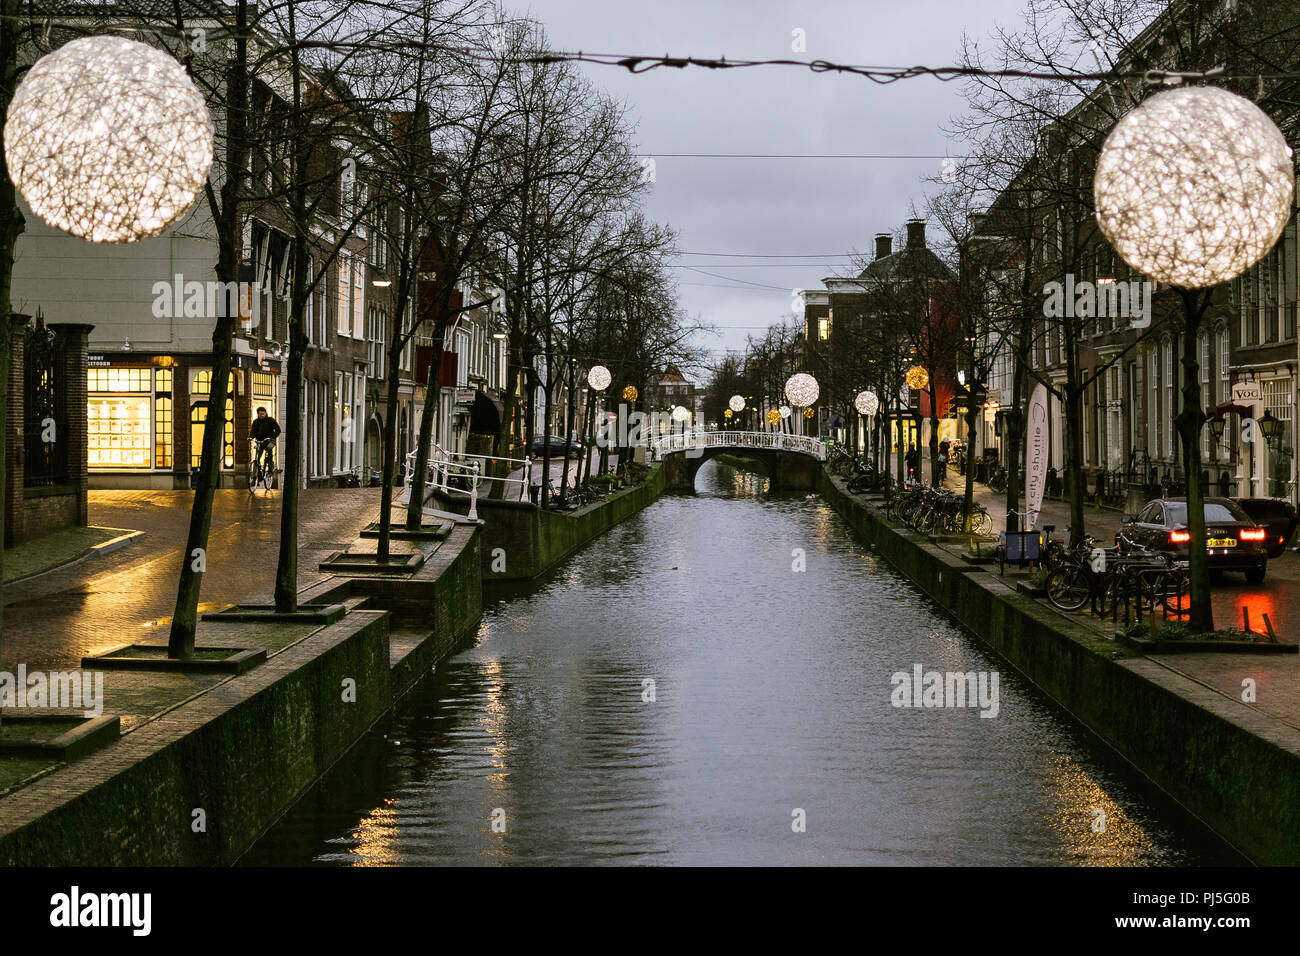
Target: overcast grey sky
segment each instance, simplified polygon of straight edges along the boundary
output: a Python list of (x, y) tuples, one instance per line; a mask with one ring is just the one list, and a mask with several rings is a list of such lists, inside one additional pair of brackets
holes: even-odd
[[(714, 350), (742, 348), (747, 332), (757, 333), (791, 311), (791, 288), (820, 288), (821, 278), (843, 267), (846, 252), (869, 249), (873, 234), (898, 228), (927, 188), (921, 177), (937, 174), (942, 160), (817, 160), (657, 158), (648, 215), (679, 230), (681, 250), (706, 253), (793, 254), (841, 257), (784, 261), (797, 267), (766, 265), (778, 260), (682, 255), (676, 262), (730, 277), (730, 281), (677, 267), (681, 306), (723, 330), (702, 344)], [(964, 108), (957, 85), (921, 77), (882, 87), (860, 77), (813, 73), (786, 66), (716, 72), (693, 67), (632, 75), (619, 67), (584, 66), (593, 82), (629, 104), (641, 149), (647, 153), (891, 153), (944, 155), (961, 149), (948, 141), (939, 127)], [(753, 59), (793, 58), (888, 66), (955, 64), (962, 31), (985, 37), (994, 24), (1019, 21), (1023, 0), (655, 0), (648, 2), (608, 0), (522, 0), (512, 8), (542, 21), (556, 50)], [(791, 52), (792, 30), (805, 31), (806, 53)]]

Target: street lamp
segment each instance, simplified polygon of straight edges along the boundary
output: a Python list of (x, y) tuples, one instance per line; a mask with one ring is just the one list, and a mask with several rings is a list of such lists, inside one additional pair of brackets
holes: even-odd
[(1214, 439), (1216, 449), (1220, 446), (1225, 427), (1225, 419), (1220, 414), (1210, 418), (1208, 424)]
[(1277, 445), (1281, 438), (1284, 425), (1283, 421), (1273, 416), (1267, 409), (1264, 414), (1258, 421), (1259, 427), (1264, 436), (1270, 450), (1275, 450)]

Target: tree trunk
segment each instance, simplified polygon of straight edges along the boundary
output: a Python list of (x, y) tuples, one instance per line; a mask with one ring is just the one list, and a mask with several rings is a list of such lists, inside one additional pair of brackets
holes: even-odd
[[(212, 336), (213, 356), (211, 384), (203, 433), (201, 461), (185, 546), (182, 555), (177, 597), (169, 634), (168, 655), (171, 659), (193, 657), (201, 582), (206, 566), (206, 553), (216, 487), (219, 483), (224, 439), (225, 409), (230, 375), (232, 346), (237, 316), (225, 316), (217, 319)], [(217, 225), (218, 245), (217, 280), (236, 283), (242, 241), (240, 203), (247, 153), (245, 134), (247, 118), (247, 0), (238, 0), (236, 7), (235, 52), (230, 65), (227, 87), (227, 173)]]
[(440, 383), (442, 358), (446, 329), (450, 316), (450, 298), (451, 287), (444, 284), (440, 298), (431, 349), (432, 354), (412, 476), (410, 498), (407, 506), (406, 529), (417, 530), (422, 526), (425, 491), (428, 478), (428, 466), (432, 448), (433, 424), (439, 404), (441, 387)]
[(402, 348), (397, 333), (401, 326), (402, 304), (404, 297), (399, 297), (390, 328), (386, 387), (388, 412), (384, 422), (383, 437), (384, 459), (382, 471), (382, 481), (377, 552), (379, 562), (387, 561), (390, 551), (393, 489), (397, 456), (396, 440), (398, 409), (400, 389), (400, 376), (399, 365)]

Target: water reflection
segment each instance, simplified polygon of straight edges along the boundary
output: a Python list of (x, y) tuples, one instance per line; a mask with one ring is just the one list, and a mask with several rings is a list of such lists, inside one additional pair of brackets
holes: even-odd
[[(544, 581), (500, 590), (488, 603), (477, 639), (409, 697), (382, 734), (376, 734), (257, 846), (245, 862), (385, 864), (597, 863), (780, 864), (1183, 864), (1240, 862), (1236, 856), (1142, 782), (991, 654), (941, 617), (917, 591), (851, 538), (844, 523), (817, 498), (768, 495), (764, 479), (713, 462), (701, 467), (694, 496), (667, 496), (587, 548)], [(981, 719), (978, 709), (891, 707), (891, 675), (917, 665), (940, 671), (1000, 671), (1000, 714)], [(806, 833), (791, 827), (802, 812)]]

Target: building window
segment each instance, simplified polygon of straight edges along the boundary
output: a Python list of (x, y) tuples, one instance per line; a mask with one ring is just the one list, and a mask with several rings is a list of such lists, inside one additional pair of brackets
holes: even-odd
[(1164, 356), (1162, 381), (1165, 388), (1165, 397), (1163, 421), (1164, 425), (1164, 439), (1162, 451), (1166, 457), (1173, 457), (1173, 420), (1175, 415), (1173, 365), (1173, 339), (1167, 339), (1161, 344)]
[(337, 307), (337, 330), (340, 335), (351, 335), (351, 295), (353, 287), (352, 276), (353, 266), (351, 256), (346, 253), (340, 252), (338, 262)]
[(818, 319), (818, 340), (825, 341), (829, 340), (831, 332), (831, 322), (829, 317)]
[(88, 372), (87, 422), (88, 430), (87, 465), (92, 468), (127, 469), (150, 469), (152, 462), (151, 450), (154, 421), (152, 368), (90, 368)]
[[(223, 467), (230, 468), (234, 466), (234, 404), (233, 400), (236, 389), (235, 372), (230, 373), (225, 411), (225, 423), (223, 439)], [(204, 425), (208, 402), (201, 398), (191, 404), (191, 467), (198, 467), (201, 463)], [(211, 394), (211, 370), (201, 370), (195, 373), (191, 391), (192, 395), (199, 396)]]
[[(1210, 391), (1211, 376), (1210, 361), (1210, 339), (1208, 334), (1202, 330), (1198, 337), (1200, 396), (1202, 407), (1209, 408), (1212, 402)], [(1209, 426), (1203, 426), (1201, 430), (1201, 452), (1204, 461), (1210, 454), (1210, 444), (1211, 438)]]
[(270, 418), (278, 418), (277, 413), (278, 374), (270, 372), (254, 371), (252, 375), (252, 391), (254, 416), (258, 407), (265, 407)]
[(173, 426), (173, 410), (171, 397), (158, 396), (155, 400), (155, 468), (171, 468), (172, 460), (171, 449)]

